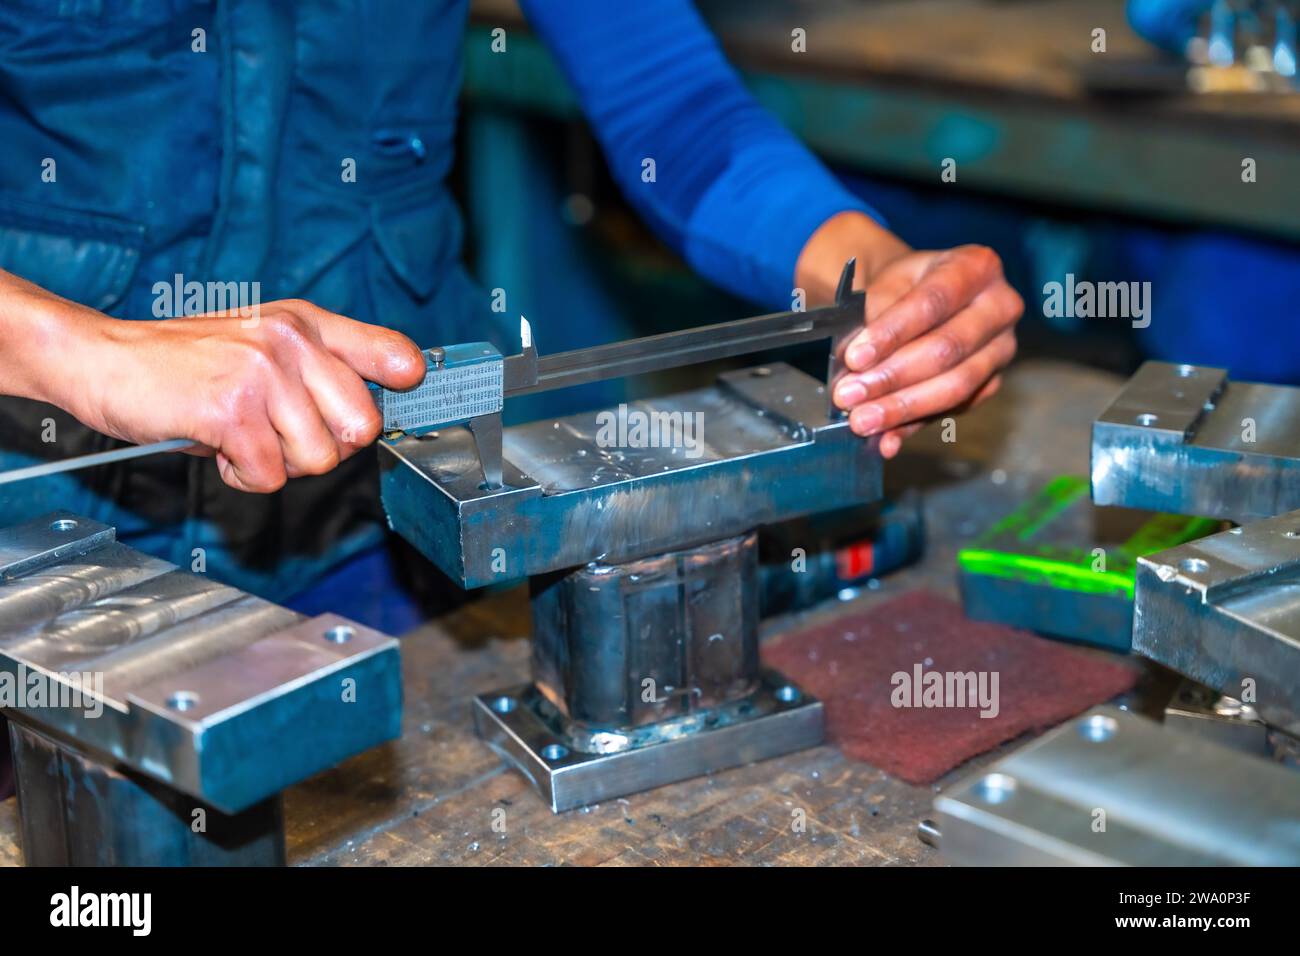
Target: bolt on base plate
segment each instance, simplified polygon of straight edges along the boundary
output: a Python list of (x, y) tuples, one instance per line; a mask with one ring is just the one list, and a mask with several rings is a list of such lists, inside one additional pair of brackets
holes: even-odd
[[(501, 757), (525, 775), (556, 813), (818, 745), (824, 740), (824, 708), (820, 701), (804, 693), (773, 671), (764, 671), (758, 688), (742, 700), (683, 718), (622, 733), (591, 734), (573, 728), (530, 683), (474, 697), (473, 710), (476, 731)], [(591, 753), (574, 750), (568, 743), (579, 735), (597, 742), (609, 752)]]

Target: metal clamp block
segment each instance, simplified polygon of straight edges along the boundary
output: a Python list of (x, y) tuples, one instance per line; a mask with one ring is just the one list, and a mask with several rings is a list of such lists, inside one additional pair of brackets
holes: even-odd
[(1229, 382), (1223, 369), (1147, 361), (1094, 424), (1092, 434), (1092, 492), (1094, 503), (1242, 521), (1300, 508), (1300, 388)]
[(1135, 865), (1153, 866), (1300, 865), (1300, 789), (1292, 772), (1255, 757), (1160, 725), (1113, 707), (1101, 707), (1068, 722), (939, 795), (933, 803), (939, 818), (940, 850), (949, 861), (963, 865)]

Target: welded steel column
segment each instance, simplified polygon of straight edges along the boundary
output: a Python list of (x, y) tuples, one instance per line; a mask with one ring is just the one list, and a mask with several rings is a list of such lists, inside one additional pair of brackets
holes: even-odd
[(750, 694), (758, 682), (758, 629), (757, 534), (753, 532), (703, 546), (621, 564), (591, 564), (566, 574), (533, 579), (534, 646), (533, 661), (535, 684), (572, 722), (598, 729), (638, 726), (712, 707)]

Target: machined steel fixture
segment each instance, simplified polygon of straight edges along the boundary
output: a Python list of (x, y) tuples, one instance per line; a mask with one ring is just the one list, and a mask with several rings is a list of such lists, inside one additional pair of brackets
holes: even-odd
[(571, 572), (533, 578), (533, 685), (480, 696), (475, 703), (476, 728), (487, 741), (530, 778), (556, 812), (820, 743), (823, 731), (822, 705), (776, 674), (760, 670), (758, 648), (758, 572), (755, 532), (720, 542), (617, 565), (594, 563)]
[[(1269, 727), (1264, 729), (1274, 750), (1300, 732), (1300, 515), (1300, 408), (1300, 388), (1231, 382), (1222, 369), (1148, 361), (1092, 427), (1092, 492), (1096, 504), (1156, 509), (1247, 522), (1243, 526), (1141, 558), (1135, 579), (1133, 650), (1250, 707)], [(1175, 721), (1205, 730), (1207, 720), (1175, 708)], [(1258, 740), (1249, 722), (1235, 721), (1234, 739)], [(1223, 728), (1224, 720), (1208, 721)]]
[(1187, 543), (1140, 559), (1136, 578), (1133, 650), (1227, 696), (1249, 703), (1265, 722), (1293, 736), (1300, 735), (1300, 512), (1292, 512)]
[[(532, 683), (477, 696), (473, 710), (479, 734), (535, 784), (556, 812), (816, 744), (823, 735), (822, 705), (779, 676), (759, 669), (756, 529), (762, 525), (881, 498), (881, 463), (876, 441), (857, 438), (828, 399), (846, 340), (864, 321), (864, 295), (851, 292), (852, 268), (848, 268), (834, 307), (746, 320), (536, 359), (537, 383), (517, 393), (667, 368), (800, 342), (831, 339), (828, 379), (823, 382), (781, 362), (724, 374), (712, 385), (589, 413), (505, 428), (501, 486), (483, 480), (482, 441), (460, 426), (404, 437), (383, 445), (383, 501), (392, 527), (463, 588), (531, 578), (534, 630)], [(633, 418), (650, 426), (638, 439), (623, 427)]]
[(1139, 369), (1112, 404), (1094, 422), (1092, 434), (1092, 492), (1094, 503), (1225, 519), (1242, 522), (1300, 508), (1300, 388), (1229, 381), (1223, 369), (1149, 361)]
[(399, 733), (401, 688), (397, 641), (335, 615), (308, 618), (120, 544), (112, 527), (61, 511), (0, 532), (0, 708), (10, 721), (25, 858), (28, 863), (103, 864), (283, 863), (284, 854), (279, 795), (283, 789)]
[(949, 861), (963, 865), (1132, 865), (1155, 866), (1228, 865), (1300, 865), (1300, 791), (1293, 772), (1254, 756), (1158, 724), (1114, 707), (1100, 707), (1068, 722), (935, 797), (934, 806), (942, 836), (940, 850)]

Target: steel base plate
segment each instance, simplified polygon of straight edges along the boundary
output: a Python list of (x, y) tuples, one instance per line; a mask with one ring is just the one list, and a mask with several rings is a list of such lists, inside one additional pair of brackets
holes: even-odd
[[(474, 697), (473, 714), (477, 733), (510, 764), (525, 774), (556, 813), (815, 746), (824, 740), (824, 708), (820, 701), (806, 694), (774, 672), (764, 672), (760, 686), (748, 697), (723, 707), (624, 733), (614, 732), (594, 734), (571, 727), (530, 683)], [(580, 752), (570, 745), (576, 738), (591, 741), (608, 752)]]

